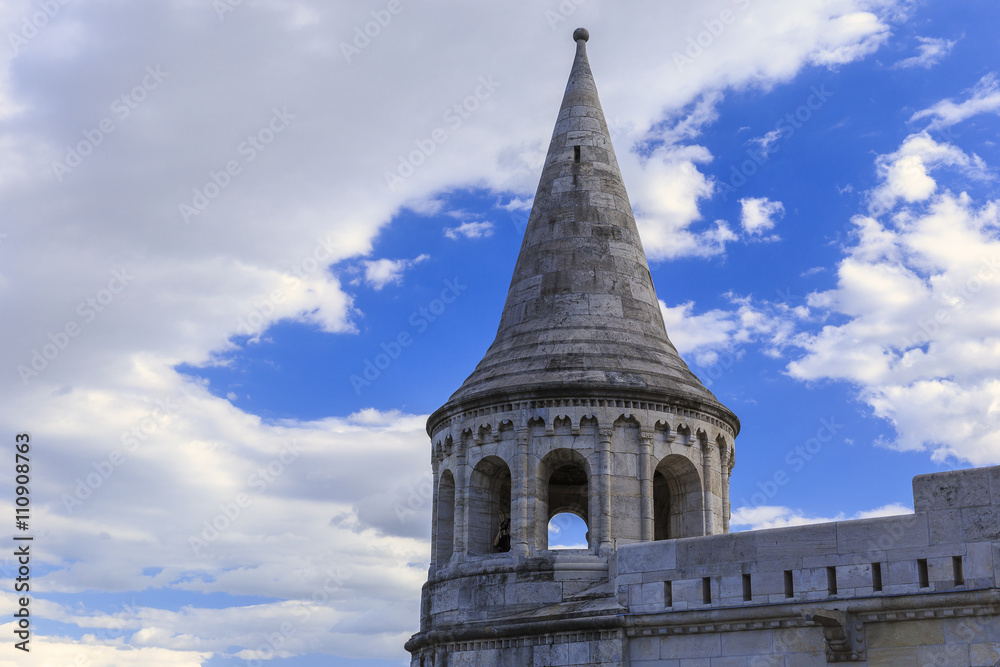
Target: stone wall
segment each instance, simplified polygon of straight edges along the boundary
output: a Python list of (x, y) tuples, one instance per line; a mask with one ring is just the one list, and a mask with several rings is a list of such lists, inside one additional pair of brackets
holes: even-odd
[[(870, 665), (970, 665), (994, 667), (1000, 660), (1000, 466), (919, 476), (914, 480), (915, 514), (630, 545), (618, 550), (615, 589), (619, 601), (628, 607), (629, 656), (633, 666), (700, 664), (714, 666), (823, 665), (836, 659)], [(846, 637), (829, 640), (841, 630)]]
[(542, 634), (525, 638), (452, 643), (439, 646), (435, 652), (428, 650), (425, 654), (412, 657), (411, 667), (524, 667), (530, 665), (557, 667), (619, 667), (627, 661), (622, 651), (623, 643), (621, 630), (606, 630), (565, 633)]

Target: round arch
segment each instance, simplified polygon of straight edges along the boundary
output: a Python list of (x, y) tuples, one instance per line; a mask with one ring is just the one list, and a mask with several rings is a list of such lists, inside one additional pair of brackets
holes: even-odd
[(536, 485), (538, 499), (536, 529), (536, 543), (540, 549), (548, 550), (548, 522), (556, 515), (562, 513), (570, 513), (582, 519), (590, 532), (591, 526), (591, 472), (589, 463), (585, 457), (577, 451), (569, 449), (556, 449), (545, 455), (539, 464)]
[(654, 540), (669, 539), (704, 535), (704, 497), (701, 477), (696, 466), (688, 458), (673, 453), (661, 460), (654, 470), (653, 479), (654, 527), (653, 536)]
[(511, 475), (510, 468), (504, 460), (496, 456), (487, 456), (480, 460), (473, 469), (470, 478), (468, 492), (468, 552), (482, 554), (495, 552), (494, 539), (500, 529), (501, 515), (508, 520), (511, 516)]
[(446, 469), (441, 474), (438, 487), (438, 499), (436, 516), (435, 537), (436, 559), (438, 566), (443, 565), (449, 561), (454, 551), (455, 487), (454, 477), (451, 471)]

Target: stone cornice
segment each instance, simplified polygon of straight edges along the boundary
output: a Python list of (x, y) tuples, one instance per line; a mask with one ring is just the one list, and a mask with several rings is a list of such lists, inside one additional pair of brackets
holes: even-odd
[(525, 410), (561, 408), (620, 408), (623, 414), (630, 414), (636, 411), (650, 411), (671, 415), (701, 419), (723, 430), (735, 439), (740, 429), (740, 422), (734, 414), (720, 404), (710, 404), (683, 396), (647, 390), (626, 391), (604, 387), (591, 389), (576, 388), (526, 392), (514, 394), (484, 396), (478, 399), (446, 404), (430, 415), (427, 422), (427, 433), (431, 438), (449, 423), (468, 421), (483, 417)]
[(603, 638), (603, 632), (632, 637), (728, 632), (799, 627), (817, 627), (816, 623), (809, 620), (807, 614), (817, 609), (833, 608), (847, 611), (860, 623), (906, 621), (936, 618), (989, 616), (1000, 615), (1000, 590), (990, 589), (854, 598), (848, 598), (716, 608), (709, 610), (666, 611), (659, 613), (622, 614), (612, 611), (577, 615), (556, 613), (527, 621), (496, 619), (486, 622), (470, 623), (418, 633), (407, 642), (406, 649), (412, 652), (432, 644), (468, 644), (467, 651), (494, 648), (489, 642), (517, 641), (519, 646), (541, 643), (560, 643), (559, 638), (565, 636), (567, 641), (582, 641), (578, 638), (569, 639), (579, 633), (596, 633), (592, 639)]

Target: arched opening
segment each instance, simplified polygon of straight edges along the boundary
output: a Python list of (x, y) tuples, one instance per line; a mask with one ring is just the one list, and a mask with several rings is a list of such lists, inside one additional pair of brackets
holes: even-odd
[(654, 540), (670, 539), (677, 536), (671, 530), (669, 518), (670, 514), (670, 487), (661, 471), (655, 470), (653, 478), (654, 518)]
[(653, 479), (654, 528), (653, 534), (654, 540), (669, 539), (704, 535), (703, 495), (700, 475), (694, 464), (688, 459), (679, 455), (670, 455), (662, 460), (655, 469)]
[(448, 562), (453, 554), (454, 546), (455, 483), (453, 475), (450, 470), (445, 470), (441, 475), (438, 492), (436, 535), (436, 548), (437, 562), (439, 566)]
[(494, 542), (500, 530), (502, 520), (511, 518), (511, 475), (509, 467), (501, 458), (494, 456), (487, 456), (477, 463), (471, 474), (468, 499), (469, 515), (469, 533), (468, 548), (469, 552), (482, 554), (496, 552)]
[(552, 550), (559, 549), (588, 549), (588, 526), (582, 518), (571, 512), (561, 512), (552, 517), (548, 524), (548, 548)]
[(586, 548), (589, 548), (590, 504), (589, 467), (585, 458), (575, 450), (554, 450), (545, 456), (539, 469), (539, 487), (541, 491), (539, 500), (543, 503), (541, 515), (545, 517), (545, 523), (539, 526), (538, 543), (542, 549), (549, 549), (549, 522), (558, 515), (566, 513), (576, 516), (583, 522)]

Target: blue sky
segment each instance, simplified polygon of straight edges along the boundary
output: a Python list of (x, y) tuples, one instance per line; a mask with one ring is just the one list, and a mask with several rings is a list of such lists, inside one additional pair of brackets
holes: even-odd
[[(996, 3), (887, 0), (719, 0), (696, 2), (573, 0), (493, 4), (384, 2), (168, 1), (149, 3), (19, 0), (0, 5), (0, 290), (4, 305), (0, 423), (5, 434), (32, 434), (34, 664), (151, 665), (335, 665), (373, 667), (408, 664), (402, 644), (418, 627), (419, 594), (429, 559), (429, 450), (423, 422), (464, 381), (493, 339), (573, 53), (572, 29), (590, 29), (589, 55), (671, 338), (693, 370), (742, 421), (730, 491), (734, 530), (907, 512), (914, 474), (1000, 462), (1000, 196), (1000, 90)], [(552, 543), (579, 544), (583, 527), (559, 520)], [(0, 653), (0, 667), (25, 663), (9, 644)], [(11, 465), (0, 468), (5, 489), (14, 485)], [(2, 608), (13, 610), (16, 600), (8, 583)]]

